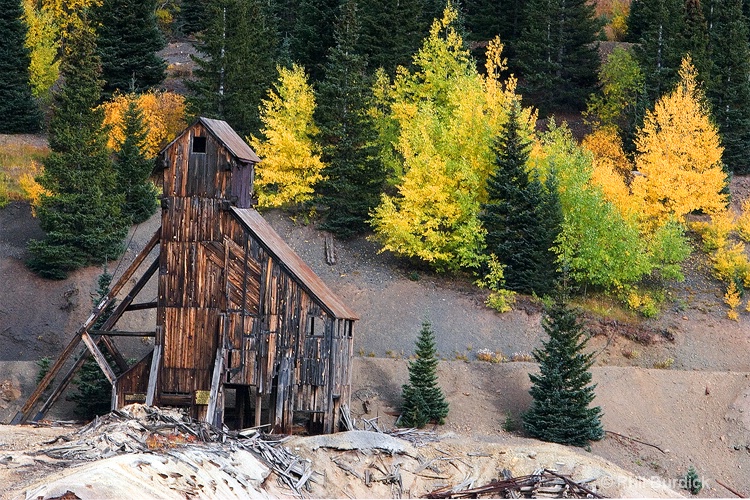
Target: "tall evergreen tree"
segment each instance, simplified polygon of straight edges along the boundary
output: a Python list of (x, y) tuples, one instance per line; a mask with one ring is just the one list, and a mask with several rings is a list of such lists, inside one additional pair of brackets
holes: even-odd
[(478, 67), (484, 67), (481, 63), (484, 59), (484, 44), (498, 35), (505, 46), (503, 54), (508, 60), (509, 68), (513, 71), (516, 67), (516, 60), (515, 45), (520, 36), (522, 25), (522, 18), (523, 8), (526, 0), (466, 0), (462, 2), (464, 14), (465, 27), (468, 33), (467, 41), (478, 43), (477, 48), (472, 51), (473, 55), (478, 61)]
[(258, 0), (212, 0), (206, 7), (209, 24), (199, 38), (198, 50), (201, 57), (194, 57), (197, 67), (195, 71), (196, 80), (188, 81), (188, 87), (193, 94), (188, 97), (189, 113), (200, 115), (226, 120), (241, 136), (257, 135), (260, 127), (259, 107), (276, 74), (277, 41), (275, 28), (265, 2)]
[(102, 128), (103, 110), (96, 107), (101, 97), (100, 63), (96, 53), (95, 34), (88, 22), (86, 12), (81, 12), (82, 24), (73, 26), (64, 42), (61, 68), (64, 84), (54, 97), (53, 112), (49, 132), (50, 155), (44, 160), (44, 172), (37, 180), (50, 193), (42, 195), (37, 211), (41, 227), (47, 233), (44, 240), (29, 241), (30, 268), (48, 278), (63, 279), (72, 269), (118, 257), (122, 251), (122, 242), (127, 232), (127, 221), (121, 216), (122, 197), (116, 189), (115, 172), (107, 145), (107, 132)]
[(115, 160), (115, 165), (117, 172), (117, 186), (124, 195), (123, 216), (128, 217), (135, 224), (145, 221), (157, 211), (157, 189), (149, 179), (154, 167), (154, 160), (147, 158), (145, 153), (147, 133), (142, 111), (138, 104), (137, 100), (134, 95), (129, 101), (128, 106), (123, 117), (123, 133), (124, 139), (120, 145)]
[(541, 372), (537, 375), (529, 374), (532, 384), (530, 392), (533, 399), (531, 408), (523, 415), (523, 428), (533, 437), (547, 441), (584, 447), (589, 441), (602, 439), (604, 433), (601, 424), (601, 407), (589, 407), (594, 398), (595, 385), (590, 385), (591, 379), (592, 354), (583, 352), (587, 342), (583, 329), (575, 312), (567, 306), (563, 297), (558, 296), (554, 304), (545, 310), (542, 326), (549, 337), (541, 349), (536, 349), (533, 354)]
[(403, 386), (401, 424), (406, 427), (421, 427), (433, 419), (441, 425), (448, 413), (448, 405), (442, 390), (437, 383), (437, 364), (438, 364), (434, 333), (429, 322), (425, 321), (422, 325), (419, 337), (416, 343), (415, 360), (409, 362), (409, 383)]
[(293, 34), (290, 40), (290, 49), (292, 60), (306, 68), (309, 73), (312, 82), (317, 82), (322, 80), (324, 73), (324, 67), (328, 50), (335, 45), (334, 27), (336, 23), (336, 16), (339, 6), (340, 0), (299, 0), (297, 8)]
[(629, 17), (628, 26), (634, 23), (637, 27), (632, 35), (629, 34), (629, 41), (636, 43), (635, 54), (645, 78), (646, 108), (654, 104), (662, 95), (671, 90), (678, 80), (678, 74), (685, 47), (685, 40), (682, 34), (685, 30), (685, 13), (684, 0), (637, 0)]
[(433, 19), (427, 19), (426, 11), (430, 12), (434, 11), (433, 5), (427, 0), (371, 0), (360, 4), (362, 11), (361, 19), (362, 31), (358, 51), (367, 57), (373, 69), (381, 67), (392, 75), (398, 65), (409, 67), (413, 55), (419, 50), (423, 39), (427, 37)]
[(41, 114), (32, 96), (32, 90), (30, 84), (30, 54), (25, 45), (26, 37), (26, 27), (22, 21), (23, 11), (19, 0), (0, 0), (0, 32), (4, 38), (3, 43), (0, 47), (0, 114), (3, 118), (0, 122), (0, 133), (26, 133), (39, 131), (41, 123)]
[(327, 208), (323, 227), (340, 236), (347, 237), (367, 231), (370, 211), (378, 204), (385, 177), (385, 172), (381, 162), (377, 160), (374, 142), (376, 133), (372, 121), (367, 112), (371, 98), (370, 82), (367, 75), (365, 59), (356, 52), (359, 29), (356, 4), (354, 0), (346, 0), (337, 23), (335, 36), (336, 44), (329, 52), (325, 70), (325, 78), (319, 86), (319, 97), (316, 111), (320, 128), (323, 151), (322, 159), (326, 166), (323, 171), (325, 179), (316, 186), (322, 204)]
[(165, 41), (158, 27), (156, 16), (156, 0), (103, 0), (100, 6), (95, 8), (98, 38), (97, 44), (102, 66), (102, 77), (105, 81), (103, 90), (105, 97), (111, 96), (115, 91), (128, 92), (143, 91), (158, 86), (165, 78), (166, 62), (156, 54), (165, 46)]
[(735, 173), (750, 173), (750, 48), (747, 41), (749, 35), (747, 21), (742, 12), (742, 0), (728, 0), (719, 2), (711, 2), (712, 11), (710, 38), (710, 50), (713, 62), (712, 78), (707, 84), (707, 96), (712, 106), (714, 117), (722, 138), (724, 164)]
[(495, 143), (495, 169), (488, 179), (488, 202), (483, 204), (480, 219), (487, 232), (485, 239), (488, 254), (494, 254), (504, 266), (505, 288), (523, 293), (545, 295), (551, 291), (557, 277), (555, 260), (556, 256), (551, 249), (560, 230), (563, 216), (555, 185), (551, 183), (545, 188), (537, 178), (529, 178), (526, 166), (528, 159), (530, 142), (522, 137), (518, 119), (518, 106), (513, 106), (507, 125)]
[(707, 26), (700, 0), (685, 0), (683, 8), (684, 16), (684, 26), (681, 32), (681, 41), (683, 54), (690, 54), (691, 58), (700, 78), (702, 82), (707, 82), (710, 77), (712, 69), (712, 63), (708, 53), (708, 45), (709, 43)]
[(586, 0), (527, 0), (524, 7), (524, 24), (516, 48), (516, 57), (519, 65), (520, 91), (545, 114), (558, 109), (580, 110), (584, 109), (586, 99), (595, 89), (599, 64), (596, 40), (601, 25), (594, 15), (594, 5)]
[(207, 24), (207, 15), (205, 5), (206, 4), (205, 0), (182, 0), (180, 8), (181, 32), (187, 35), (195, 34), (204, 30)]

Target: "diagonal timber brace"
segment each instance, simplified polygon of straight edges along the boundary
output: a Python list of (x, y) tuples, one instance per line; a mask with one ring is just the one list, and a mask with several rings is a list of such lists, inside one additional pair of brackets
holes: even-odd
[[(78, 330), (69, 343), (63, 350), (24, 405), (16, 414), (10, 424), (22, 424), (27, 421), (38, 401), (79, 345), (86, 335), (96, 350), (100, 352), (88, 331), (102, 315), (131, 278), (160, 240), (161, 229), (160, 227), (107, 294), (94, 309), (91, 314)], [(128, 299), (128, 306), (158, 267), (158, 256), (155, 262), (136, 284), (123, 302)], [(122, 356), (110, 338), (102, 337), (105, 346), (112, 354), (118, 364), (123, 363), (121, 369), (127, 367)], [(109, 330), (124, 312), (126, 306), (117, 308), (113, 314), (101, 329)], [(77, 370), (84, 362), (85, 354), (75, 364), (72, 369), (68, 372), (58, 388), (68, 384)], [(42, 418), (51, 405), (50, 400), (56, 400), (62, 390), (56, 390), (45, 405), (45, 410), (40, 412), (35, 416), (34, 421)], [(88, 349), (92, 349), (86, 342)], [(115, 317), (119, 311), (119, 316)]]

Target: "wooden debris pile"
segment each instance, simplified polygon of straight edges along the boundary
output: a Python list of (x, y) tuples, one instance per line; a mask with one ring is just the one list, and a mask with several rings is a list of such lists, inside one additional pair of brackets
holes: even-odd
[(507, 469), (503, 471), (505, 478), (501, 480), (495, 480), (484, 486), (466, 488), (464, 485), (442, 487), (429, 493), (424, 498), (435, 498), (439, 499), (478, 498), (482, 497), (497, 498), (604, 498), (595, 492), (596, 488), (593, 484), (589, 488), (584, 484), (591, 483), (593, 479), (577, 482), (566, 476), (547, 469), (540, 469), (532, 474), (513, 478)]
[(199, 447), (208, 455), (222, 456), (234, 450), (249, 451), (276, 473), (280, 483), (290, 488), (298, 494), (302, 488), (310, 488), (309, 481), (314, 480), (311, 463), (295, 455), (282, 445), (284, 440), (252, 431), (228, 432), (217, 428), (205, 422), (196, 421), (181, 414), (139, 404), (133, 404), (99, 417), (72, 434), (60, 436), (44, 444), (53, 446), (37, 451), (36, 455), (46, 455), (55, 459), (82, 461), (92, 461), (129, 453), (164, 453), (176, 458), (180, 455), (173, 452), (188, 445)]

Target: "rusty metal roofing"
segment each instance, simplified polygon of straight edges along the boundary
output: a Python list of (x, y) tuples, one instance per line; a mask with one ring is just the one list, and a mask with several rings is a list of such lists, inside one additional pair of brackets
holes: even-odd
[(241, 209), (233, 206), (231, 209), (239, 221), (257, 237), (259, 241), (290, 273), (330, 314), (339, 319), (360, 319), (328, 287), (314, 271), (306, 264), (257, 211), (251, 208)]
[(246, 163), (257, 163), (261, 161), (256, 154), (250, 147), (236, 132), (226, 121), (201, 117), (197, 120), (202, 122), (223, 145), (239, 160)]

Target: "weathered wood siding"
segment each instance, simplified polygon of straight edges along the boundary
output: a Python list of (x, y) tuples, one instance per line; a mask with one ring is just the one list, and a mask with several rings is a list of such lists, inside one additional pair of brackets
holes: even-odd
[[(294, 412), (317, 413), (319, 418), (327, 424), (334, 425), (335, 415), (331, 414), (334, 397), (343, 397), (348, 403), (350, 379), (349, 369), (352, 344), (351, 320), (339, 320), (331, 316), (287, 271), (283, 263), (274, 258), (258, 239), (249, 234), (229, 212), (224, 212), (222, 226), (226, 229), (227, 241), (225, 247), (237, 267), (251, 270), (244, 280), (253, 287), (251, 295), (259, 298), (259, 302), (229, 311), (229, 347), (227, 383), (255, 386), (261, 395), (276, 393), (275, 424), (284, 429), (290, 429)], [(234, 279), (230, 276), (227, 289), (236, 290), (241, 295), (239, 275)]]
[[(220, 384), (251, 387), (258, 401), (265, 400), (267, 420), (277, 431), (290, 432), (295, 412), (304, 412), (326, 432), (336, 431), (340, 401), (348, 402), (351, 379), (350, 360), (352, 353), (352, 319), (339, 319), (300, 281), (268, 246), (244, 226), (229, 207), (246, 208), (251, 204), (253, 166), (239, 163), (199, 120), (163, 151), (164, 173), (157, 323), (157, 345), (164, 347), (159, 367), (156, 402), (183, 401), (192, 406), (194, 417), (202, 412), (196, 405), (207, 405), (202, 395), (211, 390), (214, 367), (221, 376)], [(194, 137), (205, 137), (205, 152), (193, 153)], [(144, 388), (129, 379), (122, 384), (124, 391), (138, 392)], [(217, 352), (222, 353), (223, 365), (216, 362)]]

